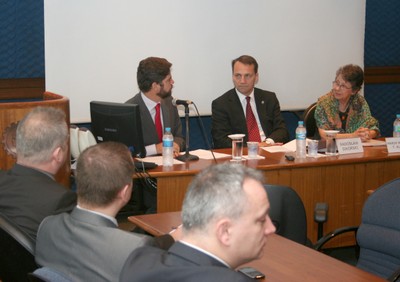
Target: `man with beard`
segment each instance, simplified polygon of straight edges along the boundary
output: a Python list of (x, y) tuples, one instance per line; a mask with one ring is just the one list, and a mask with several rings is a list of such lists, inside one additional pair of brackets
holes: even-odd
[[(148, 57), (140, 62), (137, 71), (137, 80), (140, 92), (125, 103), (139, 104), (143, 133), (143, 137), (146, 150), (147, 156), (162, 154), (162, 136), (165, 128), (170, 127), (174, 138), (173, 147), (175, 158), (186, 144), (182, 134), (182, 126), (177, 109), (172, 103), (171, 93), (174, 82), (172, 78), (170, 69), (172, 64), (163, 58), (153, 57)], [(143, 185), (140, 181), (136, 181), (134, 189), (133, 199), (139, 201), (139, 210), (141, 209), (140, 204), (142, 196), (144, 207), (147, 213), (152, 213), (156, 212), (156, 189), (148, 185)]]
[[(172, 100), (171, 93), (174, 82), (171, 75), (170, 68), (173, 65), (164, 58), (150, 57), (140, 61), (137, 71), (137, 80), (140, 92), (125, 103), (139, 104), (143, 131), (144, 143), (146, 147), (147, 156), (154, 155), (162, 153), (162, 136), (165, 128), (169, 126), (174, 137), (174, 154), (176, 157), (184, 146), (184, 139), (182, 133), (182, 127), (178, 113), (177, 108), (172, 105)], [(161, 126), (157, 132), (157, 121), (160, 117)]]

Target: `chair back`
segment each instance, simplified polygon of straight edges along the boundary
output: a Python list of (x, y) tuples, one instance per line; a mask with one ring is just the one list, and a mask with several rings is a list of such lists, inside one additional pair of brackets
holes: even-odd
[(23, 231), (7, 217), (0, 213), (0, 281), (6, 282), (9, 281), (28, 281), (27, 274), (33, 271), (37, 268), (34, 257), (35, 240)]
[(400, 198), (400, 177), (383, 185), (368, 197), (362, 211), (362, 220), (357, 233), (357, 241), (360, 247), (360, 254), (357, 266), (362, 269), (380, 276), (386, 278), (390, 277), (400, 266), (400, 214), (399, 210)]
[(313, 103), (304, 111), (303, 116), (304, 125), (305, 125), (307, 132), (307, 136), (308, 138), (312, 138), (319, 139), (319, 134), (314, 115), (316, 107), (316, 103)]
[(291, 187), (278, 185), (264, 185), (267, 192), (270, 204), (270, 217), (276, 228), (276, 233), (284, 237), (304, 245), (308, 244), (307, 233), (307, 220), (304, 205), (301, 199), (295, 191)]

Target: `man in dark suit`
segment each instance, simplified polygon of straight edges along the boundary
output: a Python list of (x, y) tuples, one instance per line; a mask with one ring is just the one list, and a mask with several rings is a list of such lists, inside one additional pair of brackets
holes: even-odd
[(156, 129), (156, 109), (158, 103), (161, 107), (160, 112), (162, 129), (170, 126), (174, 139), (174, 153), (176, 157), (184, 147), (184, 139), (182, 133), (182, 127), (177, 109), (172, 103), (172, 99), (171, 95), (174, 82), (171, 75), (170, 68), (173, 65), (164, 58), (150, 57), (140, 61), (137, 71), (137, 80), (139, 88), (141, 92), (137, 94), (125, 103), (138, 104), (140, 109), (143, 132), (147, 155), (151, 155), (162, 154), (162, 136), (159, 136)]
[(182, 238), (167, 251), (163, 251), (150, 247), (143, 247), (136, 250), (130, 255), (121, 272), (120, 281), (250, 281), (254, 281), (240, 273), (235, 271), (236, 268), (261, 256), (269, 234), (276, 232), (269, 216), (269, 201), (263, 185), (263, 179), (261, 173), (253, 169), (237, 164), (225, 163), (209, 167), (196, 176), (190, 185), (184, 199), (182, 210)]
[[(212, 135), (215, 148), (226, 148), (231, 147), (232, 142), (228, 135), (233, 134), (245, 134), (244, 142), (251, 141), (258, 141), (260, 146), (265, 146), (272, 145), (276, 143), (284, 143), (289, 141), (289, 135), (283, 118), (281, 114), (279, 102), (275, 93), (259, 89), (254, 87), (258, 80), (258, 62), (251, 56), (244, 55), (232, 61), (232, 77), (235, 88), (230, 90), (212, 102)], [(248, 120), (249, 115), (247, 108), (247, 102), (251, 110), (251, 115), (254, 115), (254, 122)], [(255, 139), (251, 140), (250, 136), (254, 129)], [(251, 98), (247, 101), (247, 97)]]
[(25, 116), (19, 123), (16, 132), (16, 143), (17, 163), (8, 171), (0, 171), (0, 212), (7, 216), (33, 238), (35, 239), (38, 227), (41, 222), (46, 216), (72, 210), (76, 203), (76, 194), (55, 181), (54, 176), (67, 160), (69, 156), (68, 152), (68, 128), (64, 114), (61, 110), (53, 108), (37, 107)]
[[(140, 61), (137, 71), (137, 81), (140, 92), (126, 102), (139, 105), (143, 131), (143, 137), (147, 155), (153, 155), (162, 154), (162, 136), (165, 128), (170, 126), (174, 139), (174, 156), (176, 157), (186, 144), (182, 134), (182, 127), (177, 108), (172, 103), (172, 99), (171, 95), (174, 82), (172, 78), (170, 69), (172, 64), (163, 58), (154, 57), (150, 57)], [(141, 210), (142, 206), (147, 213), (155, 213), (156, 209), (157, 193), (155, 188), (140, 181), (136, 181), (133, 198), (136, 209)], [(159, 117), (160, 126), (159, 131), (157, 131), (157, 113)]]
[(77, 165), (77, 183), (78, 205), (71, 214), (65, 213), (45, 218), (39, 228), (36, 247), (35, 258), (38, 264), (59, 271), (74, 281), (117, 281), (124, 262), (132, 251), (140, 246), (147, 245), (156, 245), (160, 247), (168, 248), (174, 241), (170, 234), (155, 239), (145, 235), (132, 233), (119, 229), (115, 217), (118, 212), (128, 201), (131, 196), (132, 184), (132, 175), (134, 171), (133, 161), (128, 148), (121, 143), (113, 142), (103, 142), (88, 148), (80, 154)]

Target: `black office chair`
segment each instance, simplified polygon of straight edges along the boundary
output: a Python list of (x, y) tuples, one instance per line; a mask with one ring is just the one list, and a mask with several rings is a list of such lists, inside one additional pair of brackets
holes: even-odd
[(313, 103), (304, 111), (303, 116), (304, 125), (305, 125), (307, 132), (307, 138), (318, 139), (320, 139), (318, 128), (317, 128), (315, 119), (314, 115), (317, 103)]
[(321, 250), (326, 243), (338, 235), (347, 231), (356, 233), (356, 237), (359, 250), (359, 257), (357, 263), (357, 267), (392, 281), (397, 281), (400, 275), (400, 218), (399, 214), (400, 192), (400, 177), (383, 185), (370, 195), (366, 201), (363, 208), (361, 224), (358, 228), (354, 226), (333, 231), (328, 234), (319, 240), (315, 246), (315, 250)]
[(4, 282), (11, 281), (28, 281), (27, 273), (34, 271), (37, 267), (34, 258), (34, 254), (35, 240), (23, 231), (7, 217), (0, 213), (0, 280)]
[[(267, 192), (270, 204), (270, 210), (269, 214), (272, 221), (276, 228), (276, 233), (286, 238), (307, 246), (313, 246), (307, 236), (307, 220), (304, 205), (301, 199), (295, 191), (291, 187), (278, 185), (264, 185)], [(327, 219), (328, 205), (323, 203), (317, 203), (314, 218), (318, 224), (320, 229), (322, 230), (322, 226)]]

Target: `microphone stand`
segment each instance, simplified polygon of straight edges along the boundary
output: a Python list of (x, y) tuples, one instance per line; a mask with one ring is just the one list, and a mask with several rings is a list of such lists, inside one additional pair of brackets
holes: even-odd
[(183, 162), (187, 162), (197, 160), (199, 159), (199, 157), (194, 155), (189, 154), (189, 105), (187, 104), (185, 104), (185, 113), (186, 131), (186, 149), (185, 154), (181, 155), (175, 158)]

